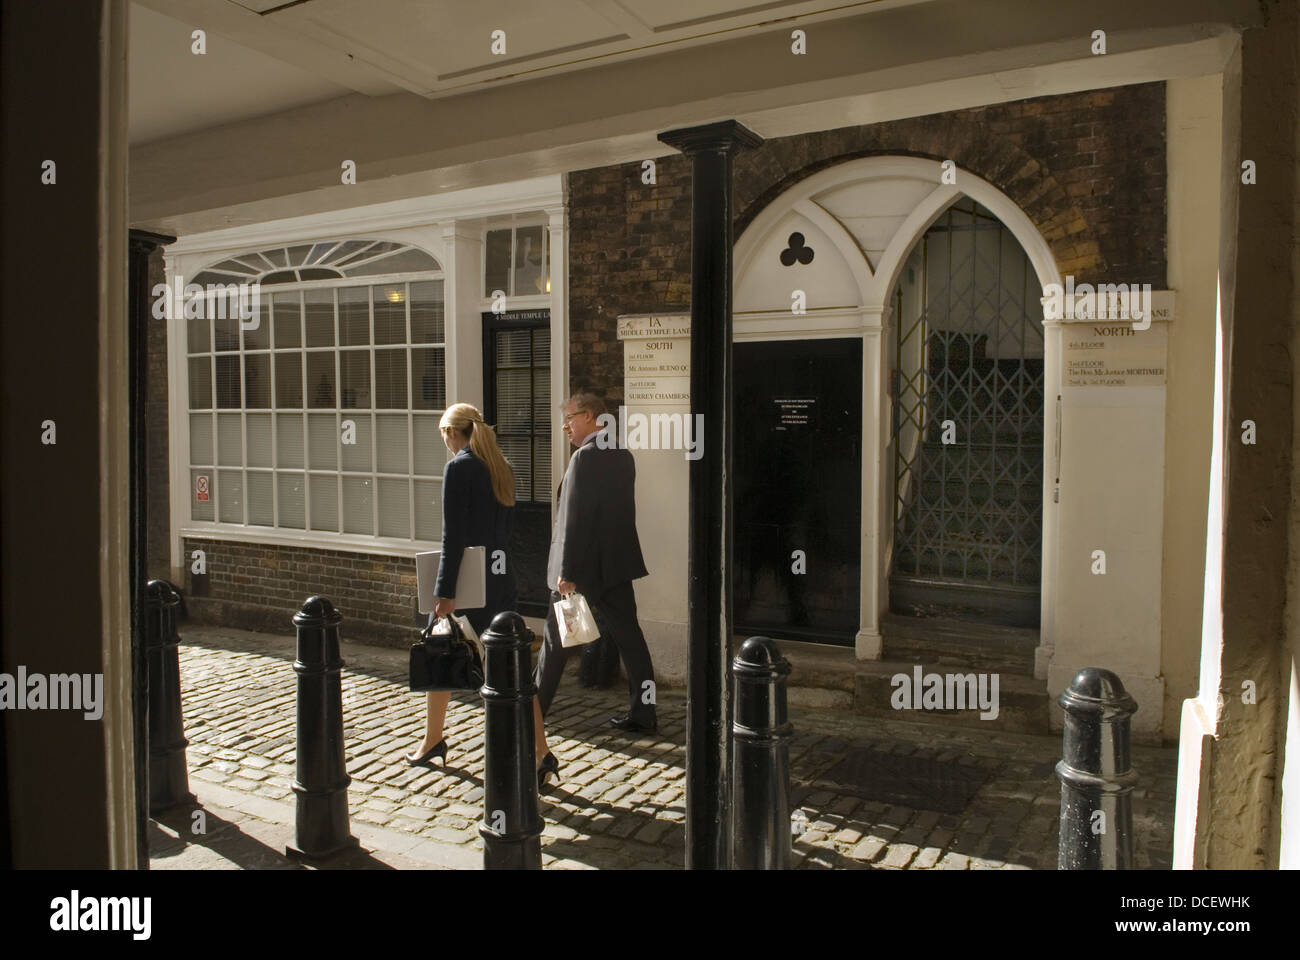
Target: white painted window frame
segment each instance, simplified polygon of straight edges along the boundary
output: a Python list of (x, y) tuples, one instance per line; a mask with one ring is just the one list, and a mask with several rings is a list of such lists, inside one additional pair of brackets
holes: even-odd
[[(482, 383), (481, 359), (480, 343), (458, 343), (464, 334), (460, 329), (467, 312), (477, 312), (481, 304), (483, 266), (482, 245), (471, 275), (452, 267), (458, 222), (473, 222), (476, 228), (494, 218), (517, 217), (522, 225), (549, 225), (550, 297), (519, 298), (519, 307), (548, 307), (551, 312), (551, 370), (553, 395), (562, 395), (567, 388), (568, 338), (565, 181), (557, 175), (268, 222), (190, 235), (165, 248), (166, 281), (172, 289), (178, 276), (185, 282), (204, 269), (239, 253), (301, 243), (356, 239), (387, 240), (407, 244), (430, 253), (444, 269), (438, 273), (404, 274), (354, 278), (356, 286), (404, 280), (444, 279), (446, 396), (461, 398), (460, 381)], [(190, 519), (190, 456), (187, 333), (184, 316), (168, 319), (168, 375), (171, 568), (180, 579), (190, 561), (184, 550), (184, 540), (224, 540), (403, 557), (436, 547), (436, 542), (258, 526)], [(355, 285), (346, 279), (268, 285), (264, 293)], [(563, 472), (565, 450), (553, 441), (553, 476)], [(466, 276), (479, 276), (478, 290), (463, 290)]]
[[(551, 255), (552, 239), (548, 218), (540, 215), (528, 215), (485, 223), (481, 230), (483, 255), (480, 259), (480, 282), (478, 288), (481, 294), (482, 310), (487, 313), (492, 307), (492, 292), (487, 289), (486, 272), (486, 252), (488, 233), (510, 230), (511, 234), (511, 245), (509, 286), (514, 287), (514, 263), (517, 250), (517, 237), (519, 229), (539, 226), (543, 228), (543, 251), (542, 270), (543, 276), (548, 276), (551, 269)], [(550, 304), (550, 294), (516, 295), (512, 289), (505, 291), (508, 311), (547, 308)]]
[[(379, 531), (379, 481), (401, 479), (408, 483), (408, 538), (377, 537), (396, 544), (421, 543), (415, 536), (414, 484), (418, 481), (440, 482), (440, 476), (414, 473), (414, 418), (440, 416), (441, 410), (416, 410), (411, 404), (408, 379), (408, 402), (405, 408), (381, 408), (374, 406), (376, 349), (443, 349), (445, 369), (446, 339), (440, 342), (412, 343), (409, 323), (402, 343), (382, 344), (373, 343), (373, 302), (366, 297), (372, 335), (367, 345), (341, 345), (337, 299), (335, 295), (334, 345), (314, 347), (306, 345), (306, 310), (299, 313), (302, 338), (298, 347), (276, 348), (273, 341), (274, 318), (268, 316), (268, 349), (245, 350), (242, 335), (236, 351), (215, 350), (215, 324), (209, 319), (209, 350), (185, 353), (187, 375), (189, 359), (208, 358), (211, 364), (213, 407), (187, 411), (186, 428), (195, 414), (210, 416), (213, 423), (213, 464), (194, 464), (186, 457), (187, 473), (208, 468), (213, 476), (230, 469), (245, 474), (243, 522), (220, 520), (219, 501), (213, 501), (214, 521), (194, 520), (191, 515), (187, 525), (197, 530), (233, 526), (296, 536), (298, 528), (279, 526), (278, 476), (282, 473), (302, 474), (304, 485), (304, 524), (310, 524), (312, 476), (329, 475), (336, 477), (339, 526), (343, 527), (343, 482), (348, 477), (369, 478), (373, 483), (371, 522), (373, 530)], [(407, 417), (407, 471), (397, 474), (379, 470), (377, 429), (371, 429), (369, 470), (344, 469), (341, 454), (334, 469), (311, 466), (311, 416), (334, 416), (336, 436), (350, 415), (374, 417), (400, 413)], [(248, 408), (246, 401), (244, 357), (255, 353), (269, 356), (272, 382), (267, 389), (274, 390), (275, 356), (287, 353), (304, 357), (302, 407), (285, 409), (276, 405), (274, 395), (269, 408)], [(302, 468), (248, 466), (248, 415), (270, 415), (273, 459), (279, 459), (278, 433), (281, 413), (302, 417), (305, 456)], [(444, 280), (442, 270), (308, 281), (270, 285), (261, 291), (269, 300), (276, 295), (400, 285), (407, 287), (407, 304), (410, 284)], [(342, 404), (341, 354), (369, 350), (372, 403), (369, 408), (345, 408)], [(306, 355), (328, 353), (335, 357), (336, 404), (332, 407), (312, 407), (307, 401)], [(269, 527), (249, 522), (247, 479), (249, 473), (269, 473), (273, 479), (273, 524)], [(242, 395), (246, 402), (237, 408), (216, 407), (216, 361), (222, 356), (238, 358)], [(239, 416), (243, 444), (241, 465), (233, 468), (220, 462), (218, 424), (222, 416)], [(328, 538), (362, 536), (339, 531), (307, 530), (305, 525), (302, 532)], [(223, 496), (224, 481), (217, 481), (217, 497)]]

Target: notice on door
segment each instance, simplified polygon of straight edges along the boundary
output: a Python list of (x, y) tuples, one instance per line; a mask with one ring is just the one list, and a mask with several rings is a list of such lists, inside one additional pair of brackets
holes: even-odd
[(775, 414), (774, 431), (784, 431), (797, 430), (811, 426), (816, 407), (817, 400), (814, 396), (803, 398), (772, 398)]
[(629, 406), (690, 405), (690, 315), (626, 315), (618, 318), (618, 337), (623, 344), (625, 381), (624, 388), (625, 403)]
[(1131, 323), (1106, 323), (1088, 322), (1062, 324), (1063, 352), (1062, 385), (1068, 387), (1163, 387), (1166, 383), (1167, 344), (1167, 324), (1154, 322), (1147, 330), (1136, 330)]

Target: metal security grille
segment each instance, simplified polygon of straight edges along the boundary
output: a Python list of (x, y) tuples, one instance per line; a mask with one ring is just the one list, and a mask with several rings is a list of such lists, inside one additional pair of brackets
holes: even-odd
[(920, 288), (914, 275), (908, 292), (901, 282), (893, 302), (897, 330), (892, 387), (894, 394), (894, 548), (891, 581), (891, 604), (897, 612), (981, 617), (1021, 624), (1036, 622), (1041, 564), (1041, 516), (1044, 396), (1043, 329), (1033, 269), (1013, 235), (989, 211), (966, 199), (950, 208), (919, 243)]

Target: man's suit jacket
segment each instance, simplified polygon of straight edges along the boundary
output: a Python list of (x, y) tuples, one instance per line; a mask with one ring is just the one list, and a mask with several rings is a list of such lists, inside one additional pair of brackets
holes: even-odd
[(559, 579), (575, 582), (579, 592), (590, 599), (599, 597), (606, 589), (647, 575), (635, 523), (635, 461), (627, 449), (602, 449), (596, 445), (594, 433), (573, 453), (561, 486), (547, 568), (547, 584), (553, 591)]

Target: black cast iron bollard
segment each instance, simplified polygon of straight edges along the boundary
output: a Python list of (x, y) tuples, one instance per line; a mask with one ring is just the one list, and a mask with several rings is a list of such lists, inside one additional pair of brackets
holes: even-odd
[(534, 732), (534, 698), (536, 691), (530, 666), (530, 646), (534, 637), (520, 616), (512, 611), (498, 614), (482, 637), (485, 650), (485, 683), (481, 690), (485, 706), (484, 818), (479, 830), (484, 842), (484, 869), (541, 869), (540, 837), (543, 826), (538, 810)]
[(296, 772), (292, 787), (296, 797), (295, 843), (287, 847), (289, 855), (316, 860), (358, 845), (357, 839), (350, 835), (347, 790), (350, 781), (345, 764), (340, 668), (339, 625), (343, 618), (326, 597), (314, 596), (305, 601), (292, 620), (297, 629), (297, 658), (293, 666), (297, 675)]
[(1139, 708), (1116, 675), (1108, 670), (1092, 667), (1082, 669), (1057, 700), (1064, 710), (1063, 755), (1055, 770), (1062, 783), (1058, 870), (1132, 869), (1132, 825), (1131, 792), (1138, 776), (1130, 767), (1130, 718)]
[(193, 802), (195, 798), (188, 788), (186, 752), (187, 742), (183, 730), (178, 654), (179, 637), (175, 626), (180, 597), (171, 584), (161, 580), (150, 580), (146, 587), (146, 647), (148, 682), (148, 755), (149, 813), (155, 814), (183, 803)]
[(733, 757), (733, 868), (783, 870), (791, 868), (791, 820), (789, 800), (789, 768), (788, 745), (793, 729), (787, 718), (786, 682), (792, 666), (780, 653), (774, 641), (764, 637), (747, 638), (731, 663), (734, 682)]

